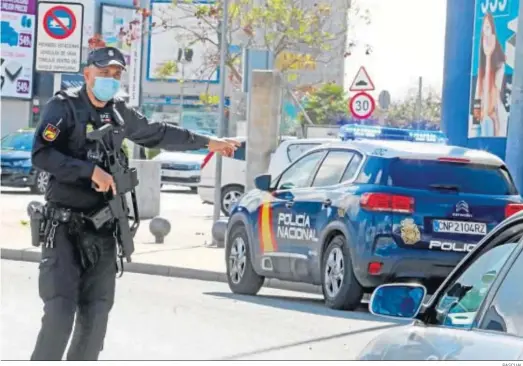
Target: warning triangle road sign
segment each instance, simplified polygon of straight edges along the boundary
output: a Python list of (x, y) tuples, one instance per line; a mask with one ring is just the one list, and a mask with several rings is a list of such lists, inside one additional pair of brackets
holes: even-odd
[(356, 75), (350, 88), (350, 91), (371, 91), (375, 89), (374, 85), (367, 72), (365, 68), (365, 67), (362, 66)]

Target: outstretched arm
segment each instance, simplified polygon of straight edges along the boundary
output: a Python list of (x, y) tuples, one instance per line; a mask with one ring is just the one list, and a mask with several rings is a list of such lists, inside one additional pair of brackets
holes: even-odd
[(116, 108), (122, 115), (125, 124), (126, 134), (127, 138), (140, 145), (148, 148), (152, 148), (156, 147), (171, 151), (176, 151), (195, 150), (203, 148), (207, 148), (211, 151), (230, 156), (239, 145), (239, 142), (229, 139), (219, 139), (195, 133), (183, 128), (163, 122), (149, 122), (145, 116), (136, 109), (126, 106), (123, 108)]

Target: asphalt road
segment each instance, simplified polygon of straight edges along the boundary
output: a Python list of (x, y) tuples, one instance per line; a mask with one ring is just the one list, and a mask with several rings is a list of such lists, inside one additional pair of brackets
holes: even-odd
[[(281, 360), (333, 359), (342, 360), (353, 359), (366, 344), (379, 333), (397, 325), (377, 318), (369, 314), (363, 309), (356, 312), (340, 312), (325, 308), (319, 296), (264, 288), (257, 297), (252, 297), (232, 295), (226, 284), (125, 273), (118, 281), (116, 301), (110, 320), (109, 328), (101, 360), (133, 360), (216, 359), (224, 360), (245, 359)], [(1, 332), (2, 338), (1, 359), (6, 360), (27, 360), (31, 354), (40, 323), (42, 304), (37, 294), (37, 264), (2, 260), (1, 265), (2, 326)]]

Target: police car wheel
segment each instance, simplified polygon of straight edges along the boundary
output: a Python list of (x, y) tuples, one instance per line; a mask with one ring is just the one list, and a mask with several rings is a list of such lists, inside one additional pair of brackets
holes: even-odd
[(233, 293), (248, 295), (256, 295), (262, 286), (264, 281), (264, 277), (257, 274), (254, 269), (251, 260), (247, 234), (243, 225), (239, 225), (232, 228), (226, 243), (226, 256), (227, 278), (229, 287)]
[(36, 176), (35, 183), (31, 188), (31, 192), (37, 194), (41, 194), (39, 195), (45, 194), (46, 189), (49, 182), (49, 175), (48, 173), (43, 171), (39, 171)]
[(234, 204), (240, 199), (244, 192), (244, 187), (237, 185), (230, 185), (222, 188), (221, 203), (221, 211), (227, 218), (230, 214), (230, 212)]
[(355, 277), (352, 267), (351, 257), (343, 236), (340, 235), (333, 238), (328, 245), (322, 257), (322, 289), (324, 296), (326, 305), (330, 308), (340, 310), (352, 310), (356, 308), (360, 305), (363, 294), (363, 289)]

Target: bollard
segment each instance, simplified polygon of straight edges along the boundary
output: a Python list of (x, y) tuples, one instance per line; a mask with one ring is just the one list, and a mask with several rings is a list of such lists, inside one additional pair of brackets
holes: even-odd
[(227, 228), (228, 221), (225, 219), (220, 219), (215, 222), (212, 227), (212, 233), (213, 243), (215, 243), (217, 247), (222, 248), (225, 246), (225, 240)]
[(153, 218), (150, 222), (149, 227), (150, 232), (155, 236), (155, 243), (160, 244), (164, 244), (164, 239), (169, 233), (171, 229), (171, 226), (168, 220), (157, 216)]

